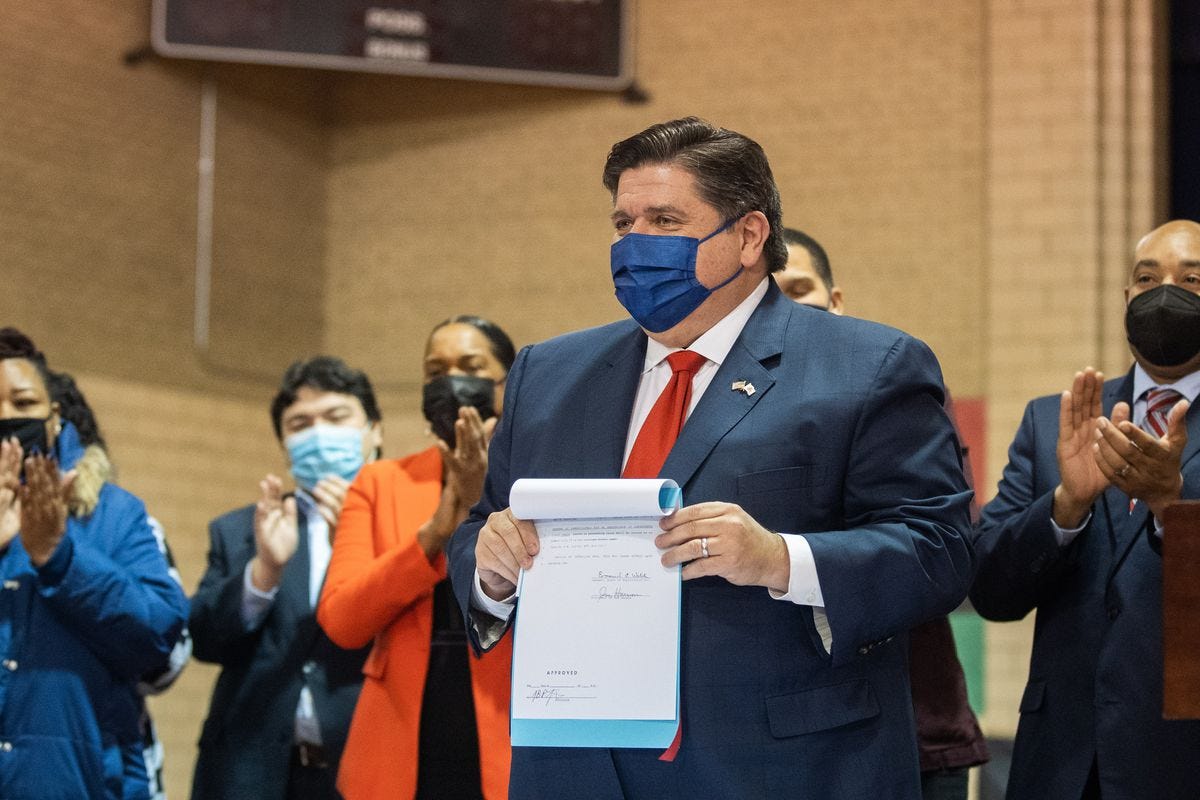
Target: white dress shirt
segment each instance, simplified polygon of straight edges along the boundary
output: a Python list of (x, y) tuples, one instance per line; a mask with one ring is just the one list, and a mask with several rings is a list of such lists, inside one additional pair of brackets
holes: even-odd
[[(690, 415), (705, 392), (752, 314), (767, 292), (769, 276), (734, 309), (686, 348), (705, 357), (707, 361), (692, 378), (692, 393), (686, 414)], [(791, 569), (788, 591), (781, 594), (768, 589), (771, 598), (814, 607), (814, 621), (828, 649), (831, 640), (827, 620), (823, 610), (823, 599), (811, 548), (802, 535), (779, 533), (788, 548)], [(650, 337), (635, 398), (626, 440), (623, 463), (627, 460), (642, 426), (655, 403), (671, 379), (672, 371), (666, 356), (683, 348), (669, 348)], [(476, 569), (472, 605), (501, 620), (508, 620), (516, 598), (510, 596), (500, 601), (493, 600), (484, 593)]]

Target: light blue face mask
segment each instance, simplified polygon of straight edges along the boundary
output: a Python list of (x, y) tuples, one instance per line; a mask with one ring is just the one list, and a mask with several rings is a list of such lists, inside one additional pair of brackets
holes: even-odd
[(610, 263), (617, 299), (643, 328), (653, 333), (660, 333), (674, 327), (692, 313), (714, 292), (734, 280), (743, 270), (740, 264), (735, 272), (715, 287), (706, 287), (696, 277), (696, 261), (699, 245), (730, 228), (740, 217), (728, 221), (702, 239), (685, 236), (628, 233), (611, 246)]
[(365, 432), (362, 428), (336, 425), (318, 424), (288, 436), (285, 443), (291, 465), (291, 472), (298, 485), (311, 492), (320, 480), (330, 475), (336, 475), (348, 481), (352, 480), (363, 465), (363, 439)]

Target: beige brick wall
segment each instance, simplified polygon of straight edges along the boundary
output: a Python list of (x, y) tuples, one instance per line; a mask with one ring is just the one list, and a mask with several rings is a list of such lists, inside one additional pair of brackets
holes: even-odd
[[(1163, 185), (1157, 180), (1161, 134), (1156, 135), (1155, 94), (1159, 89), (1153, 56), (1161, 22), (1151, 1), (1115, 2), (994, 0), (988, 4), (987, 136), (986, 393), (989, 402), (988, 475), (998, 477), (1025, 405), (1031, 398), (1068, 389), (1073, 373), (1090, 364), (1117, 376), (1130, 366), (1123, 333), (1123, 298), (1134, 240), (1160, 220)], [(1033, 615), (1022, 622), (987, 626), (987, 711), (982, 720), (985, 731), (998, 736), (1014, 732), (1019, 698), (1026, 679)], [(986, 499), (994, 492), (994, 485), (982, 488)]]
[[(670, 0), (638, 2), (638, 78), (651, 100), (631, 105), (614, 95), (571, 90), (162, 61), (124, 66), (120, 56), (148, 39), (148, 3), (9, 0), (0, 19), (0, 265), (4, 280), (1, 320), (31, 331), (58, 366), (75, 370), (99, 411), (125, 483), (166, 525), (189, 589), (202, 574), (208, 519), (251, 498), (261, 473), (283, 468), (265, 413), (276, 377), (292, 358), (327, 348), (370, 370), (380, 391), (390, 455), (424, 446), (418, 403), (418, 357), (428, 328), (449, 314), (470, 311), (493, 316), (521, 343), (622, 316), (607, 275), (608, 201), (598, 177), (609, 144), (656, 121), (692, 112), (749, 134), (767, 148), (783, 193), (785, 217), (826, 244), (853, 313), (910, 329), (935, 347), (955, 394), (989, 399), (988, 473), (995, 480), (1025, 401), (1055, 390), (1085, 362), (1124, 369), (1120, 293), (1131, 239), (1158, 219), (1162, 186), (1155, 50), (1159, 26), (1152, 0), (975, 0), (960, 3), (766, 0), (755, 4), (714, 0), (692, 15)], [(192, 342), (200, 92), (207, 75), (218, 96), (211, 346), (199, 353)], [(176, 689), (153, 703), (168, 749), (168, 784), (174, 798), (184, 797), (214, 671), (193, 663)], [(1029, 621), (990, 629), (987, 730), (1011, 733), (1028, 655)]]
[[(638, 5), (638, 78), (652, 100), (632, 106), (613, 96), (572, 91), (374, 77), (341, 81), (329, 181), (329, 251), (338, 255), (327, 276), (328, 341), (334, 350), (367, 353), (372, 373), (411, 382), (428, 327), (450, 312), (474, 311), (496, 318), (522, 343), (620, 317), (607, 273), (608, 199), (598, 179), (609, 145), (655, 121), (693, 113), (749, 134), (764, 144), (780, 184), (787, 221), (810, 231), (827, 246), (853, 312), (904, 327), (927, 339), (942, 358), (957, 392), (964, 395), (982, 392), (983, 141), (981, 4), (812, 2), (800, 7), (789, 0), (756, 3), (752, 14), (739, 2), (706, 2), (703, 16), (682, 17), (677, 3), (643, 0)], [(366, 306), (387, 309), (381, 314), (360, 314)]]
[(101, 366), (109, 374), (194, 387), (210, 386), (216, 376), (280, 363), (321, 346), (325, 255), (322, 246), (324, 133), (313, 110), (321, 80), (297, 71), (224, 67), (208, 70), (219, 86), (211, 350), (201, 355), (193, 347), (197, 170), (201, 67), (156, 59), (126, 67), (121, 56), (148, 41), (149, 2), (7, 2), (0, 18), (0, 187), (0, 236), (6, 280), (4, 302), (7, 320), (52, 343), (58, 363), (79, 368)]

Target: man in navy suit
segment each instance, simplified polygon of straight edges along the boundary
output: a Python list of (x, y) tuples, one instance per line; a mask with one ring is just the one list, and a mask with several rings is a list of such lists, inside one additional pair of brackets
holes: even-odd
[(361, 671), (368, 649), (344, 650), (333, 643), (317, 625), (314, 610), (332, 551), (332, 539), (348, 485), (363, 463), (376, 459), (382, 442), (381, 415), (368, 377), (336, 358), (321, 356), (293, 364), (285, 373), (270, 409), (275, 433), (286, 453), (297, 490), (285, 496), (281, 479), (270, 474), (259, 484), (259, 502), (226, 513), (211, 522), (208, 566), (194, 598), (189, 622), (196, 658), (222, 665), (200, 740), (191, 796), (193, 800), (337, 800), (336, 771), (363, 679)]
[(1200, 723), (1163, 720), (1161, 562), (1163, 508), (1179, 498), (1200, 499), (1200, 417), (1188, 410), (1200, 390), (1200, 224), (1177, 220), (1154, 230), (1137, 244), (1127, 297), (1126, 329), (1136, 364), (1123, 378), (1107, 381), (1091, 367), (1077, 374), (1070, 390), (1030, 402), (1012, 446), (997, 496), (984, 509), (977, 540), (979, 571), (970, 596), (978, 612), (993, 620), (1016, 620), (1037, 609), (1029, 679), (1023, 697), (1007, 795), (1014, 800), (1073, 800), (1077, 798), (1182, 800), (1200, 797)]
[(684, 348), (695, 355), (685, 422), (658, 473), (683, 487), (685, 508), (665, 520), (657, 542), (665, 566), (682, 565), (681, 737), (673, 761), (653, 750), (514, 747), (510, 795), (515, 798), (918, 798), (920, 790), (908, 680), (906, 631), (920, 621), (952, 610), (964, 596), (972, 571), (966, 487), (953, 430), (942, 409), (943, 391), (937, 362), (925, 345), (896, 330), (794, 304), (782, 295), (768, 274), (786, 263), (778, 194), (763, 149), (746, 137), (689, 117), (655, 126), (612, 147), (603, 176), (613, 200), (612, 268), (618, 298), (635, 318), (524, 348), (508, 376), (504, 413), (491, 446), (485, 495), (448, 547), (452, 577), (477, 647), (488, 648), (504, 634), (512, 615), (518, 567), (536, 568), (537, 532), (508, 509), (509, 488), (520, 477), (616, 477), (627, 473), (659, 396), (678, 384), (674, 356)]
[[(953, 631), (948, 617), (942, 616), (921, 623), (909, 632), (911, 681), (921, 769), (922, 800), (967, 800), (969, 787), (968, 768), (985, 763), (989, 757), (984, 737), (969, 703), (965, 676), (957, 654)], [(797, 302), (818, 307), (839, 315), (846, 313), (843, 291), (835, 284), (828, 255), (822, 245), (806, 233), (792, 228), (784, 228), (788, 257), (786, 267), (774, 276), (783, 294)], [(968, 485), (975, 487), (964, 447), (963, 466)], [(958, 431), (952, 404), (947, 391), (947, 413)], [(971, 509), (973, 521), (978, 515), (978, 507), (973, 501)]]

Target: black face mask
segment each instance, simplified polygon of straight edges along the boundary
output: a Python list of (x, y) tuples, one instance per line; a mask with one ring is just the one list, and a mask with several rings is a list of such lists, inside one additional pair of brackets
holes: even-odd
[(452, 450), (456, 446), (455, 427), (460, 406), (474, 406), (483, 420), (496, 416), (494, 409), (495, 380), (471, 376), (446, 375), (435, 379), (424, 386), (422, 409), (425, 417), (430, 423), (434, 434), (447, 443)]
[[(19, 442), (23, 451), (22, 460), (35, 453), (46, 455), (50, 454), (46, 432), (46, 425), (47, 419), (33, 418), (10, 418), (0, 420), (0, 441), (5, 441), (15, 437)], [(22, 480), (24, 474), (22, 462)]]
[(1128, 342), (1151, 364), (1162, 367), (1178, 366), (1200, 354), (1200, 295), (1171, 284), (1165, 284), (1138, 295), (1128, 303), (1125, 321)]

